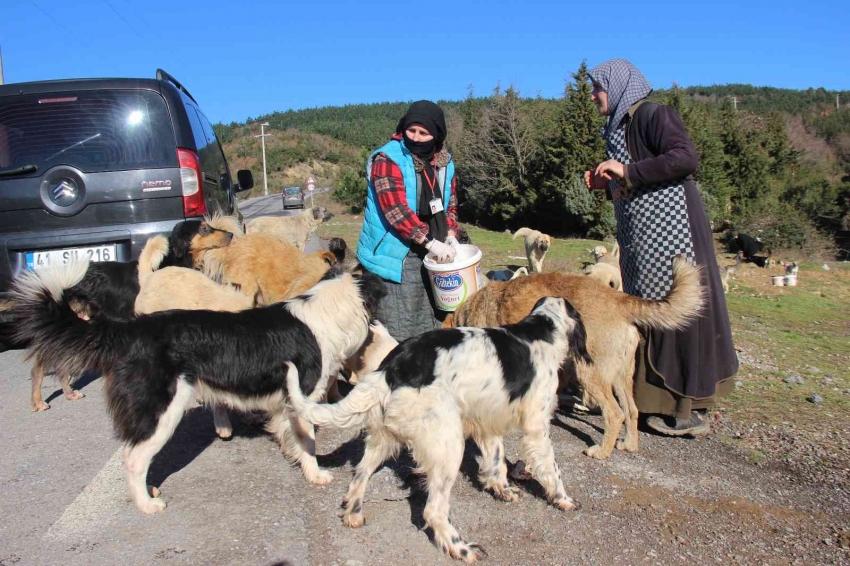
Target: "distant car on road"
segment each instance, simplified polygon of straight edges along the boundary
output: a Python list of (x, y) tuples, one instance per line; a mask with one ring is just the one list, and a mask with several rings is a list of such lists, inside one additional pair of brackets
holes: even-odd
[(291, 208), (299, 208), (303, 209), (305, 206), (305, 202), (303, 190), (297, 186), (286, 187), (282, 193), (283, 203), (283, 209), (285, 210)]
[(227, 214), (235, 212), (235, 192), (253, 188), (251, 171), (239, 171), (235, 183), (212, 125), (188, 90), (172, 76), (159, 69), (155, 79), (75, 79), (0, 85), (0, 299), (20, 272), (64, 264), (79, 257), (95, 261), (131, 261), (137, 258), (150, 235), (169, 234), (176, 223), (220, 211)]

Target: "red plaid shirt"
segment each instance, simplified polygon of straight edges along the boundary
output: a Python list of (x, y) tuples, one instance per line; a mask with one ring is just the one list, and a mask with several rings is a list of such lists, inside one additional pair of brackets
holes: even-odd
[[(375, 189), (381, 211), (387, 221), (401, 238), (421, 244), (425, 243), (429, 228), (408, 205), (403, 176), (399, 167), (384, 154), (379, 154), (374, 157), (371, 173), (372, 182)], [(446, 211), (448, 231), (458, 232), (457, 216), (456, 176), (451, 181), (449, 203)]]

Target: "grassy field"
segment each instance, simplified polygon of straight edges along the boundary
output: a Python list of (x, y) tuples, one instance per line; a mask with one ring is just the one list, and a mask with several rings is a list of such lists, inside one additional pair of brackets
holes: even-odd
[[(770, 276), (784, 273), (782, 266), (765, 270), (746, 263), (734, 276), (727, 300), (733, 332), (742, 367), (735, 379), (740, 382), (734, 393), (721, 401), (723, 414), (744, 426), (755, 424), (808, 432), (837, 449), (846, 451), (847, 434), (850, 429), (850, 280), (850, 265), (846, 262), (828, 262), (829, 271), (823, 268), (824, 262), (795, 256), (789, 253), (781, 259), (800, 262), (797, 287), (775, 287), (770, 285)], [(523, 240), (512, 241), (510, 234), (488, 231), (472, 226), (466, 227), (475, 245), (482, 249), (484, 270), (525, 265)], [(587, 250), (602, 242), (590, 240), (556, 239), (546, 259), (545, 269), (576, 272), (591, 258)], [(322, 237), (341, 236), (355, 250), (363, 214), (353, 216), (323, 193), (315, 201), (331, 208), (337, 216), (318, 231)], [(732, 264), (731, 255), (718, 253), (718, 262), (722, 265)], [(785, 378), (800, 376), (804, 383), (785, 383)], [(806, 400), (812, 394), (818, 394), (823, 400), (817, 404)]]

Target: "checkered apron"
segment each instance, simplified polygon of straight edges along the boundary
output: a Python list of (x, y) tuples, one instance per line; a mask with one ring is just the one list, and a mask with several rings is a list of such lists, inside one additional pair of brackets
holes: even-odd
[[(672, 259), (679, 255), (685, 255), (692, 264), (695, 260), (694, 247), (691, 239), (684, 185), (680, 183), (667, 184), (629, 189), (619, 186), (617, 180), (612, 180), (609, 184), (614, 201), (615, 214), (617, 222), (617, 237), (620, 248), (620, 264), (625, 293), (652, 300), (662, 300), (666, 297), (672, 285)], [(631, 163), (626, 141), (626, 128), (625, 123), (612, 133), (606, 144), (608, 157), (624, 164)]]

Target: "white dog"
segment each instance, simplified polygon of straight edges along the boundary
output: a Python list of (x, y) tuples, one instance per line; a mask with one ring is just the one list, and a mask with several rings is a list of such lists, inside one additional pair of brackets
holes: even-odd
[(542, 272), (544, 258), (552, 244), (550, 236), (529, 228), (524, 227), (519, 229), (513, 236), (513, 240), (520, 236), (524, 237), (526, 257), (529, 263), (529, 269), (533, 272)]
[(449, 496), (461, 465), (465, 437), (472, 436), (480, 447), (479, 478), (484, 487), (504, 502), (518, 499), (518, 488), (509, 486), (502, 437), (517, 426), (524, 432), (520, 445), (523, 458), (530, 462), (533, 475), (543, 486), (550, 502), (560, 510), (578, 509), (579, 505), (566, 495), (549, 437), (550, 421), (557, 404), (558, 372), (563, 363), (592, 364), (586, 349), (586, 333), (578, 312), (563, 298), (543, 297), (520, 323), (496, 328), (457, 328), (431, 331), (403, 342), (386, 357), (378, 370), (363, 377), (347, 397), (335, 405), (319, 404), (302, 395), (295, 367), (290, 363), (287, 379), (290, 403), (301, 418), (321, 426), (351, 427), (365, 425), (369, 430), (365, 452), (344, 501), (343, 523), (353, 528), (363, 525), (362, 505), (368, 480), (378, 467), (405, 445), (410, 448), (419, 470), (427, 476), (428, 501), (424, 510), (424, 520), (433, 531), (436, 544), (453, 557), (472, 563), (486, 555), (478, 545), (464, 542), (449, 520)]

